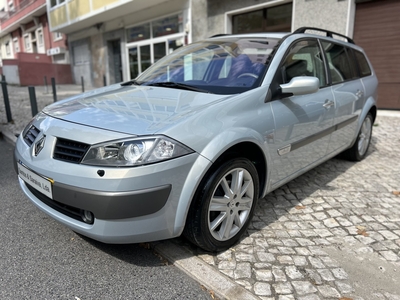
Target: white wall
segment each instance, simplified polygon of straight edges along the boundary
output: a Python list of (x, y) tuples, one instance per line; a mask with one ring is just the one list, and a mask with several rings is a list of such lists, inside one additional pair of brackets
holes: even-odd
[(7, 83), (10, 84), (20, 85), (20, 81), (18, 69), (18, 66), (14, 65), (6, 65), (2, 67), (3, 75), (5, 75)]
[(345, 35), (347, 34), (348, 26), (349, 4), (354, 0), (344, 0), (340, 1), (334, 0), (294, 0), (293, 15), (293, 31), (300, 27), (317, 27), (340, 33)]
[(0, 0), (0, 11), (4, 9), (4, 11), (8, 11), (7, 0)]

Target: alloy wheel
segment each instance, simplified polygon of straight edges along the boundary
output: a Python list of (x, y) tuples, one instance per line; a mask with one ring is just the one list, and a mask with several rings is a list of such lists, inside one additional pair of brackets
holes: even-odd
[(219, 241), (225, 241), (230, 239), (239, 232), (246, 222), (250, 215), (254, 199), (254, 183), (251, 175), (245, 168), (237, 168), (228, 171), (221, 179), (218, 183), (212, 195), (208, 211), (208, 224), (210, 232), (215, 239)]

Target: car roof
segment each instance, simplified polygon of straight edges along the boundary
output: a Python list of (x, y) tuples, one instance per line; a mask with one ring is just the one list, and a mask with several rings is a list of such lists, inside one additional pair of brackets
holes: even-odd
[(312, 27), (301, 27), (293, 32), (274, 32), (258, 33), (236, 34), (218, 34), (211, 37), (209, 39), (219, 38), (217, 39), (226, 38), (268, 38), (283, 39), (289, 36), (293, 35), (297, 35), (299, 34), (305, 36), (321, 38), (330, 39), (344, 43), (351, 44), (355, 45), (354, 41), (349, 37), (339, 33), (324, 29), (320, 28)]

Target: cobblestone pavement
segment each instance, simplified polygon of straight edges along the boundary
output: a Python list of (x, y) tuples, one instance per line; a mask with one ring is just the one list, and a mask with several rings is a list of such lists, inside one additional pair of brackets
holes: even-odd
[(201, 252), (197, 249), (191, 248), (201, 259), (229, 277), (261, 299), (297, 299), (301, 300), (332, 299), (354, 300), (359, 299), (400, 299), (400, 124), (400, 118), (378, 116), (373, 131), (372, 143), (367, 156), (362, 162), (350, 162), (335, 158), (310, 171), (273, 192), (259, 202), (247, 236), (236, 246), (224, 252), (213, 255)]
[[(183, 246), (204, 262), (244, 288), (260, 299), (271, 300), (297, 299), (302, 300), (331, 299), (351, 300), (387, 299), (400, 300), (400, 118), (379, 115), (374, 125), (372, 143), (367, 156), (362, 162), (350, 162), (335, 158), (310, 171), (271, 193), (259, 202), (247, 235), (238, 245), (226, 251), (216, 254), (205, 253), (189, 244), (181, 238), (174, 241)], [(7, 125), (3, 100), (0, 104), (0, 127), (15, 134), (21, 131), (30, 118), (30, 106), (26, 88), (19, 88), (10, 86), (11, 108), (15, 122)], [(52, 102), (52, 95), (44, 92), (44, 88), (37, 88), (37, 94), (39, 110)], [(60, 86), (58, 94), (60, 99), (80, 92), (80, 86)]]

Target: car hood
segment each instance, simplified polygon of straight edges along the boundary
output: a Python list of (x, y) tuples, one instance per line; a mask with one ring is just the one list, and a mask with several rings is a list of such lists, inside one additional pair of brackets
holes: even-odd
[(214, 102), (218, 102), (230, 96), (195, 92), (178, 89), (144, 86), (121, 86), (120, 84), (94, 90), (53, 104), (45, 108), (43, 112), (52, 117), (75, 123), (113, 131), (137, 135), (152, 134), (160, 131), (170, 126), (175, 126), (185, 119), (208, 106)]

